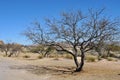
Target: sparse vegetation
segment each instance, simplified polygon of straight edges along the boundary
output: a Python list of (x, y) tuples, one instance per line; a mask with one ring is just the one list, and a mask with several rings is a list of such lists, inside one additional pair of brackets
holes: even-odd
[[(119, 32), (118, 25), (119, 27), (119, 21), (112, 18), (111, 19), (106, 17), (104, 17), (104, 12), (103, 14), (104, 9), (96, 10), (89, 9), (88, 13), (90, 14), (86, 15), (81, 12), (82, 11), (70, 12), (63, 12), (60, 19), (46, 19), (47, 28), (50, 30), (46, 31), (41, 27), (40, 23), (36, 21), (33, 26), (28, 28), (24, 33), (24, 35), (33, 42), (40, 45), (44, 45), (46, 46), (53, 47), (59, 52), (64, 52), (72, 56), (76, 66), (76, 72), (80, 72), (83, 69), (85, 57), (85, 53), (86, 53), (91, 50), (95, 49), (98, 53), (100, 57), (101, 56), (104, 43), (108, 42), (114, 38)], [(76, 58), (79, 56), (79, 53), (81, 58), (80, 61)], [(92, 61), (94, 61), (93, 57), (89, 59)], [(67, 56), (66, 57), (71, 59), (71, 57)], [(49, 49), (48, 50), (49, 52)]]
[(113, 58), (111, 57), (107, 57), (108, 62), (109, 61), (113, 61)]
[(0, 80), (120, 80), (120, 0), (1, 0), (0, 3)]
[(71, 54), (66, 54), (65, 53), (64, 58), (69, 59), (73, 59), (73, 56), (69, 55)]
[(51, 58), (55, 58), (55, 55), (53, 54), (51, 54), (47, 57)]
[(57, 57), (55, 57), (54, 60), (59, 60), (59, 58)]
[(1, 45), (0, 43), (0, 50), (4, 53), (5, 53), (6, 56), (11, 57), (13, 55), (18, 56), (19, 54), (22, 50), (21, 46), (22, 47), (20, 44), (14, 43), (9, 43), (5, 44), (4, 41)]
[(41, 55), (40, 55), (36, 58), (41, 59), (44, 57)]
[(28, 55), (24, 55), (23, 58), (30, 58), (30, 56)]
[(95, 62), (96, 60), (96, 56), (88, 55), (85, 57), (85, 60), (88, 62)]

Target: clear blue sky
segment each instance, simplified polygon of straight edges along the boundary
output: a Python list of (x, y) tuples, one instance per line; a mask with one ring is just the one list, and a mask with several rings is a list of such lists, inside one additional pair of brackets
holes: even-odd
[(120, 16), (120, 0), (0, 0), (0, 40), (7, 42), (12, 41), (10, 42), (15, 42), (23, 44), (28, 44), (30, 43), (26, 38), (19, 34), (22, 32), (27, 28), (30, 23), (36, 19), (40, 21), (40, 23), (42, 23), (44, 22), (44, 18), (53, 17), (53, 16), (55, 17), (59, 16), (59, 14), (63, 11), (75, 10), (79, 10), (79, 9), (85, 12), (89, 9), (87, 8), (99, 9), (105, 7), (106, 9), (107, 14), (114, 17)]

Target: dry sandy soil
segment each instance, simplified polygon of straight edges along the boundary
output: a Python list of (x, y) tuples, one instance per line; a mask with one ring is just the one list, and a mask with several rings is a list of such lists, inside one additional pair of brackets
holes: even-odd
[(120, 80), (120, 61), (112, 61), (102, 60), (98, 62), (86, 62), (84, 68), (84, 70), (82, 72), (76, 73), (73, 72), (75, 68), (75, 66), (73, 60), (68, 59), (64, 59), (60, 58), (59, 60), (55, 60), (52, 58), (34, 59), (20, 59), (14, 58), (0, 57), (0, 80)]

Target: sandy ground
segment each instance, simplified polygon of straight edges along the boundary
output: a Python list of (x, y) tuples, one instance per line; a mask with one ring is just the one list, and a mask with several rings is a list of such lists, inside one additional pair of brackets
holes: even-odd
[(37, 60), (31, 59), (22, 59), (12, 58), (0, 57), (0, 80), (120, 80), (120, 61), (110, 61), (102, 60), (98, 62), (86, 62), (83, 71), (79, 73), (73, 73), (74, 68), (75, 69), (73, 60), (67, 59), (62, 59), (62, 58), (58, 60), (54, 60), (53, 58), (46, 58)]
[(5, 58), (1, 58), (0, 61), (0, 80), (40, 80), (38, 79), (43, 80), (41, 79), (40, 78), (40, 77), (34, 74), (30, 73), (29, 72), (25, 70), (13, 69), (10, 67), (25, 65), (21, 63), (10, 59)]

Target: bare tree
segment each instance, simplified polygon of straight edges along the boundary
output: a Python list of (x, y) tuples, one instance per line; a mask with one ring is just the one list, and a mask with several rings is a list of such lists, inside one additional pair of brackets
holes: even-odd
[[(89, 15), (87, 16), (82, 15), (82, 14), (79, 10), (78, 12), (64, 13), (62, 15), (62, 19), (60, 20), (56, 20), (50, 21), (52, 20), (47, 20), (47, 23), (50, 28), (51, 32), (51, 34), (55, 36), (50, 37), (56, 40), (53, 41), (53, 45), (56, 46), (58, 51), (64, 51), (72, 55), (74, 59), (74, 61), (76, 65), (76, 70), (77, 72), (81, 71), (84, 64), (85, 53), (93, 49), (97, 45), (107, 41), (112, 38), (117, 34), (118, 34), (117, 30), (118, 26), (118, 22), (114, 20), (111, 20), (103, 16), (102, 15), (103, 9), (97, 11), (89, 10)], [(71, 51), (70, 48), (66, 48), (57, 42), (64, 41), (68, 43), (71, 48)], [(81, 62), (79, 62), (77, 58), (79, 54), (81, 54)], [(102, 45), (98, 45), (101, 47), (102, 47)], [(80, 51), (80, 53), (78, 53), (79, 49)]]
[(40, 54), (44, 57), (47, 57), (50, 53), (51, 52), (54, 50), (56, 50), (51, 46), (42, 45), (38, 44), (40, 45), (36, 45), (30, 48), (30, 50), (31, 52)]
[(14, 56), (18, 56), (19, 54), (22, 50), (22, 46), (21, 45), (16, 43), (12, 43), (10, 47), (11, 47), (9, 52), (11, 53), (7, 56), (10, 57), (14, 54), (16, 55)]
[(30, 27), (29, 27), (26, 29), (27, 30), (22, 33), (24, 35), (35, 44), (38, 45), (35, 49), (35, 47), (31, 49), (33, 50), (31, 51), (34, 51), (38, 53), (43, 55), (45, 58), (47, 54), (51, 51), (52, 51), (50, 46), (49, 48), (47, 44), (49, 40), (47, 35), (47, 31), (44, 31), (44, 30), (41, 26), (39, 22), (36, 21), (31, 24), (34, 26)]
[(11, 45), (10, 43), (6, 43), (8, 44), (4, 44), (0, 45), (0, 48), (2, 52), (5, 52), (5, 55), (8, 56), (8, 52), (10, 51)]
[[(74, 12), (64, 13), (61, 15), (61, 19), (58, 20), (54, 19), (46, 19), (46, 22), (48, 26), (49, 31), (48, 36), (49, 34), (49, 40), (46, 40), (45, 36), (42, 35), (44, 35), (43, 30), (38, 30), (41, 32), (39, 33), (38, 31), (38, 34), (28, 33), (33, 31), (29, 31), (24, 35), (26, 36), (34, 42), (43, 42), (48, 45), (53, 46), (55, 47), (57, 51), (60, 51), (65, 52), (72, 55), (74, 59), (74, 61), (76, 65), (76, 70), (74, 71), (78, 72), (82, 70), (84, 64), (85, 54), (87, 52), (93, 49), (96, 45), (101, 43), (102, 42), (106, 42), (111, 38), (112, 38), (117, 34), (118, 22), (114, 20), (110, 19), (107, 18), (103, 16), (103, 9), (97, 11), (89, 10), (89, 15), (83, 15), (81, 11)], [(81, 55), (81, 59), (79, 63), (78, 56), (79, 55)], [(65, 42), (67, 45), (67, 47), (64, 45), (60, 43)], [(39, 38), (37, 35), (39, 34)], [(39, 28), (39, 25), (38, 26)]]
[(46, 38), (46, 33), (44, 32), (42, 27), (41, 26), (39, 22), (36, 21), (32, 23), (32, 27), (29, 27), (26, 29), (27, 30), (22, 33), (24, 35), (35, 44), (44, 44), (44, 43), (47, 39), (46, 40), (47, 36)]
[(0, 47), (1, 51), (6, 53), (4, 54), (9, 57), (10, 57), (14, 54), (15, 54), (19, 53), (22, 49), (21, 50), (21, 45), (14, 43), (9, 43), (5, 44), (1, 44)]
[(0, 51), (3, 52), (2, 48), (3, 48), (4, 43), (1, 39), (0, 42)]
[(108, 44), (107, 43), (105, 49), (107, 52), (106, 57), (116, 57), (116, 58), (118, 57), (111, 53), (112, 52), (116, 52), (120, 51), (120, 45), (116, 42), (112, 42)]

